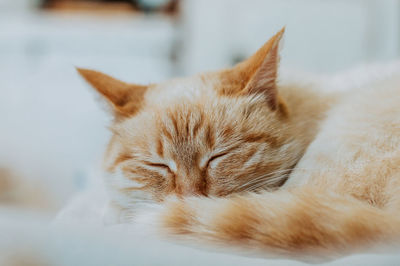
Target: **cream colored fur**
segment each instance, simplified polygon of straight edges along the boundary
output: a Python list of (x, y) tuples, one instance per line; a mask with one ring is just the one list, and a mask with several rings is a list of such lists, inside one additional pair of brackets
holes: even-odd
[(145, 86), (127, 84), (100, 73), (89, 70), (78, 70), (111, 103), (116, 119), (112, 127), (114, 135), (105, 156), (105, 166), (108, 172), (107, 183), (110, 192), (114, 221), (135, 223), (161, 234), (216, 244), (231, 245), (279, 255), (306, 256), (319, 254), (333, 256), (367, 248), (378, 243), (397, 243), (400, 238), (400, 79), (394, 76), (379, 82), (363, 82), (361, 87), (347, 85), (347, 90), (328, 90), (319, 80), (304, 82), (281, 81), (278, 75), (278, 44), (284, 31), (280, 31), (250, 58), (231, 69)]

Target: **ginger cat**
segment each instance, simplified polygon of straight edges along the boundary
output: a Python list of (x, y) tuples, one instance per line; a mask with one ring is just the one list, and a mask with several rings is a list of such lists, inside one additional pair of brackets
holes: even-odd
[(360, 88), (345, 92), (327, 93), (311, 85), (278, 83), (279, 43), (285, 31), (281, 30), (248, 59), (229, 69), (145, 86), (124, 83), (104, 74), (92, 70), (78, 69), (80, 73), (109, 103), (116, 118), (111, 127), (113, 134), (105, 156), (105, 168), (109, 174), (106, 181), (112, 200), (112, 206), (119, 222), (135, 222), (137, 212), (141, 209), (146, 217), (146, 203), (154, 202), (158, 208), (149, 208), (147, 220), (161, 232), (170, 235), (248, 248), (272, 254), (298, 255), (317, 254), (342, 254), (368, 247), (376, 243), (391, 243), (398, 240), (400, 233), (400, 79), (389, 80), (378, 87)]

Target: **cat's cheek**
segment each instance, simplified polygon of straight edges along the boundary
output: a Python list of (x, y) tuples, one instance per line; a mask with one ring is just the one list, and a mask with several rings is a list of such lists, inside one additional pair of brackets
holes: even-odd
[(161, 204), (147, 204), (146, 208), (142, 208), (136, 211), (134, 218), (128, 223), (133, 225), (136, 231), (147, 236), (158, 236), (160, 232), (159, 231), (161, 227), (161, 217), (165, 210), (165, 206)]

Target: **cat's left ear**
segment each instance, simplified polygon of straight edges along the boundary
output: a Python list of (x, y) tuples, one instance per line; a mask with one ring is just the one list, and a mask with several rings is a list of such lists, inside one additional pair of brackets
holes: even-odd
[(244, 61), (238, 64), (231, 69), (227, 70), (222, 73), (224, 87), (222, 93), (230, 95), (241, 95), (260, 94), (264, 96), (269, 107), (273, 110), (279, 109), (280, 102), (279, 101), (277, 87), (277, 78), (279, 62), (279, 45), (284, 34), (285, 28), (283, 28), (271, 38), (253, 55)]
[(113, 111), (116, 118), (128, 117), (137, 113), (140, 109), (142, 107), (145, 93), (149, 87), (142, 85), (132, 84), (126, 83), (103, 73), (96, 71), (87, 69), (77, 68), (77, 70), (83, 78), (95, 88), (98, 93), (105, 98), (111, 107)]

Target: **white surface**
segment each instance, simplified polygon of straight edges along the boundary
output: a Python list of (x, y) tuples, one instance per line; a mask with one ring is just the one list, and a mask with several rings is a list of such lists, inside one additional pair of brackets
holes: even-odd
[[(32, 263), (25, 265), (89, 266), (102, 266), (110, 265), (114, 266), (133, 265), (215, 265), (244, 265), (248, 266), (265, 265), (309, 265), (305, 263), (290, 260), (272, 259), (235, 255), (210, 249), (204, 250), (170, 243), (136, 232), (127, 226), (115, 226), (104, 229), (97, 225), (83, 222), (79, 224), (71, 223), (67, 224), (49, 225), (49, 220), (36, 215), (1, 209), (0, 224), (0, 265), (24, 265), (26, 264), (13, 264), (16, 260), (20, 261), (24, 259)], [(322, 265), (364, 265), (394, 266), (400, 264), (400, 253), (384, 254), (355, 255), (329, 262)]]

